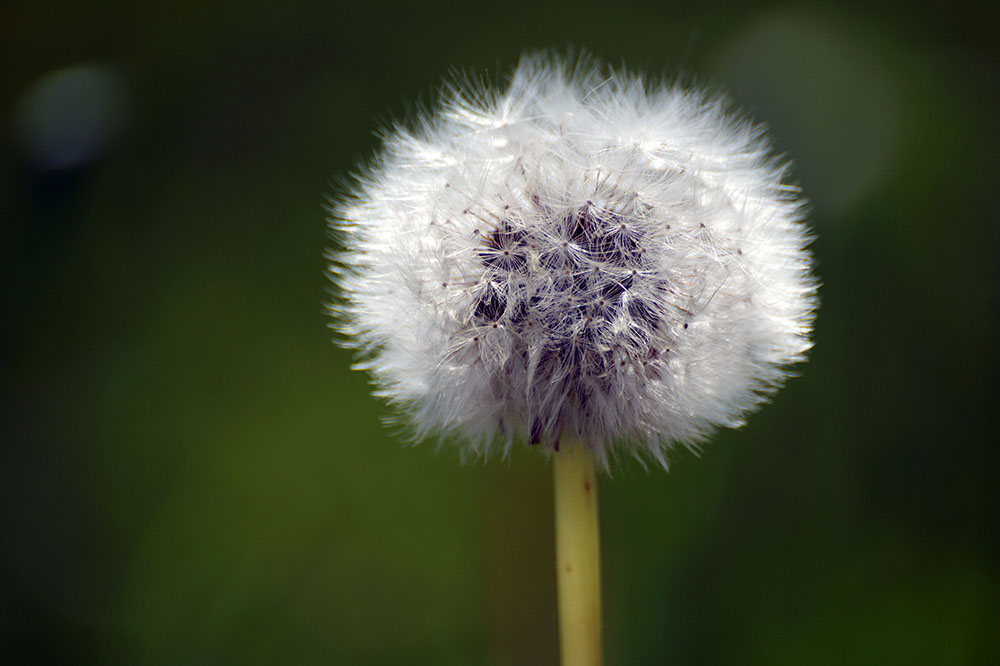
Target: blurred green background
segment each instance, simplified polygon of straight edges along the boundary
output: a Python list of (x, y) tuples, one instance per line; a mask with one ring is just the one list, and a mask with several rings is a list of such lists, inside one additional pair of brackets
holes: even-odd
[(338, 180), (375, 149), (378, 122), (411, 115), (453, 67), (501, 81), (525, 48), (581, 46), (602, 59), (729, 90), (737, 104), (765, 122), (811, 200), (822, 301), (811, 362), (745, 429), (718, 434), (699, 457), (678, 449), (669, 474), (625, 463), (601, 486), (608, 664), (1000, 664), (1000, 454), (995, 396), (1000, 298), (998, 31), (990, 3), (648, 3), (614, 8), (606, 2), (406, 3), (32, 2), (13, 0), (0, 9), (0, 216), (0, 373), (0, 662), (7, 664), (553, 664), (556, 656), (550, 479), (542, 458), (522, 450), (508, 462), (461, 466), (455, 451), (403, 446), (379, 421), (385, 412), (325, 327), (324, 202)]

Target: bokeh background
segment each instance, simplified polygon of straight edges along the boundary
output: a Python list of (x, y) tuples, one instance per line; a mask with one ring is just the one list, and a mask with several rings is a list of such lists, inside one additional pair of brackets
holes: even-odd
[(508, 461), (462, 466), (455, 451), (403, 446), (379, 421), (386, 413), (325, 326), (325, 201), (341, 178), (378, 146), (377, 125), (433, 103), (441, 76), (456, 68), (501, 82), (523, 49), (583, 47), (599, 58), (727, 90), (738, 105), (769, 125), (778, 150), (796, 159), (795, 176), (811, 200), (822, 301), (812, 359), (775, 399), (742, 430), (720, 433), (699, 455), (676, 450), (669, 474), (624, 463), (601, 487), (608, 664), (1000, 664), (1000, 454), (996, 396), (1000, 294), (997, 158), (1000, 153), (997, 22), (988, 2), (868, 3), (657, 2), (615, 7), (606, 2), (412, 2), (149, 3), (12, 0), (0, 8), (0, 373), (0, 662), (7, 664), (553, 664), (557, 658), (549, 470), (539, 456), (519, 451)]

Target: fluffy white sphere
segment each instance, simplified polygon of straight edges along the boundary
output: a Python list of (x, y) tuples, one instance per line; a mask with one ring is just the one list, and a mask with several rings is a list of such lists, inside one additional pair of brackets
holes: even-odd
[(358, 174), (352, 195), (334, 204), (331, 226), (344, 248), (331, 254), (331, 275), (341, 292), (331, 312), (385, 398), (400, 406), (420, 436), (456, 436), (468, 450), (485, 454), (498, 444), (505, 452), (516, 439), (555, 450), (561, 437), (580, 438), (604, 463), (616, 447), (661, 461), (671, 441), (696, 442), (719, 426), (736, 426), (784, 380), (787, 368), (807, 351), (816, 291), (798, 191), (782, 182), (786, 167), (775, 159), (760, 127), (728, 114), (724, 100), (676, 87), (652, 85), (637, 75), (531, 56), (521, 61), (505, 91), (450, 87), (439, 109), (410, 128), (397, 127), (386, 133), (383, 150), (369, 168)]

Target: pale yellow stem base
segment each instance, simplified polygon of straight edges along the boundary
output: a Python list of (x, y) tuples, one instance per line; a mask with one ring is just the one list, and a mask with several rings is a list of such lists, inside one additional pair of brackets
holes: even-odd
[(597, 480), (593, 454), (580, 442), (563, 440), (559, 451), (552, 456), (554, 474), (557, 578), (561, 665), (566, 666), (601, 666), (601, 606), (599, 540), (597, 505)]

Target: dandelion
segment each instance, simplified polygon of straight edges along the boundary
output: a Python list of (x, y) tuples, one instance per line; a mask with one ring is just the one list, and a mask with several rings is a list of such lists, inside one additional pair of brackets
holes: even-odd
[(334, 204), (332, 227), (344, 249), (331, 255), (331, 274), (341, 293), (331, 312), (384, 398), (398, 406), (419, 438), (438, 435), (457, 439), (464, 453), (484, 456), (520, 441), (552, 454), (555, 469), (563, 663), (598, 663), (600, 653), (595, 471), (621, 452), (667, 465), (666, 453), (672, 442), (695, 444), (718, 427), (736, 427), (773, 392), (808, 349), (816, 285), (811, 273), (801, 199), (784, 181), (786, 166), (774, 156), (761, 128), (729, 113), (724, 99), (667, 85), (652, 85), (639, 75), (534, 55), (523, 59), (503, 92), (451, 84), (437, 112), (386, 132), (382, 153), (358, 176), (351, 196)]

